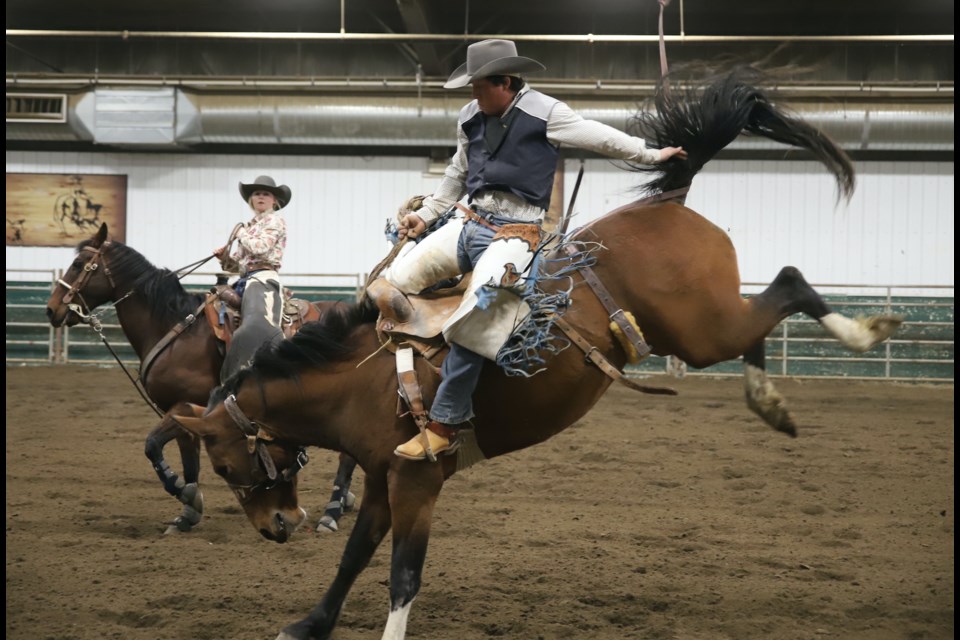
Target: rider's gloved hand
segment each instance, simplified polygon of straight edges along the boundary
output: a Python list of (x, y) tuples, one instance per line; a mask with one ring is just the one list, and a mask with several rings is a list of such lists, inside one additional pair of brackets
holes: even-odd
[(406, 237), (413, 239), (417, 237), (426, 230), (426, 225), (422, 218), (417, 213), (411, 213), (404, 216), (400, 221), (398, 227), (398, 235), (401, 240)]

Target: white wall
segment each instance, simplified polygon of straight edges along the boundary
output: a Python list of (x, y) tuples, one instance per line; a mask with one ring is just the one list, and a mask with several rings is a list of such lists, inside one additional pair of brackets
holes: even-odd
[[(7, 173), (99, 173), (128, 175), (127, 243), (160, 267), (177, 268), (201, 258), (223, 243), (235, 223), (249, 218), (250, 212), (238, 195), (237, 184), (267, 173), (293, 189), (293, 199), (285, 211), (290, 234), (283, 272), (288, 273), (367, 273), (389, 250), (382, 233), (385, 222), (408, 196), (433, 192), (439, 179), (422, 176), (428, 165), (425, 158), (26, 152), (6, 152)], [(954, 285), (954, 163), (858, 162), (858, 186), (851, 203), (837, 205), (833, 179), (815, 162), (715, 161), (707, 165), (696, 180), (686, 203), (729, 233), (739, 254), (743, 282), (769, 282), (784, 265), (798, 266), (811, 283), (887, 285)], [(638, 197), (632, 189), (647, 176), (629, 173), (604, 160), (589, 160), (574, 210), (578, 212), (571, 229)], [(6, 247), (6, 268), (47, 270), (65, 267), (74, 255), (71, 248)], [(565, 172), (566, 200), (570, 197), (580, 162), (569, 161)]]

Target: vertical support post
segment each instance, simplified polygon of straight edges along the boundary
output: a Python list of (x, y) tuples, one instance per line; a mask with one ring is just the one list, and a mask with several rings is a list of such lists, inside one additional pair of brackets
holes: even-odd
[[(885, 378), (891, 378), (891, 369), (892, 345), (890, 339), (885, 340)], [(888, 315), (892, 313), (892, 288), (889, 286), (885, 288), (887, 293), (886, 298), (886, 308), (885, 310)]]
[(563, 216), (564, 196), (564, 175), (565, 161), (562, 157), (558, 158), (556, 171), (551, 194), (551, 204), (545, 215), (543, 223), (543, 230), (547, 233), (553, 233), (559, 230), (560, 222)]
[(788, 329), (789, 317), (783, 321), (782, 338), (782, 363), (781, 368), (783, 376), (786, 376), (788, 371), (788, 357), (789, 353), (788, 344), (788, 339), (789, 333)]

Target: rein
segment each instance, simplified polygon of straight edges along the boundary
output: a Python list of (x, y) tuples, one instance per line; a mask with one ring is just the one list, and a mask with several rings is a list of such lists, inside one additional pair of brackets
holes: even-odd
[(182, 278), (191, 273), (210, 260), (215, 257), (214, 254), (208, 256), (195, 262), (189, 264), (174, 271), (177, 275), (178, 280), (182, 280)]

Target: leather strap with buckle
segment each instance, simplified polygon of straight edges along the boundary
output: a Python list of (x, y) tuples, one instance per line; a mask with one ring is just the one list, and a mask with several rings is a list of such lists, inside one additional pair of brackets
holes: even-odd
[(613, 380), (622, 384), (632, 389), (643, 393), (663, 395), (677, 395), (677, 391), (673, 389), (643, 385), (637, 383), (624, 376), (596, 347), (592, 345), (562, 317), (557, 317), (554, 324), (578, 347), (584, 352), (586, 360), (599, 368), (602, 372)]
[(478, 214), (473, 210), (460, 203), (456, 203), (456, 207), (462, 212), (467, 220), (471, 220), (495, 232), (499, 231), (501, 227), (490, 222)]
[[(652, 350), (643, 337), (636, 330), (625, 316), (623, 310), (615, 301), (607, 289), (589, 266), (581, 266), (578, 271), (588, 284), (609, 315), (609, 319), (617, 324), (636, 349), (638, 358), (642, 359), (650, 354)], [(565, 253), (572, 258), (578, 253), (577, 248), (570, 243), (562, 247)]]

